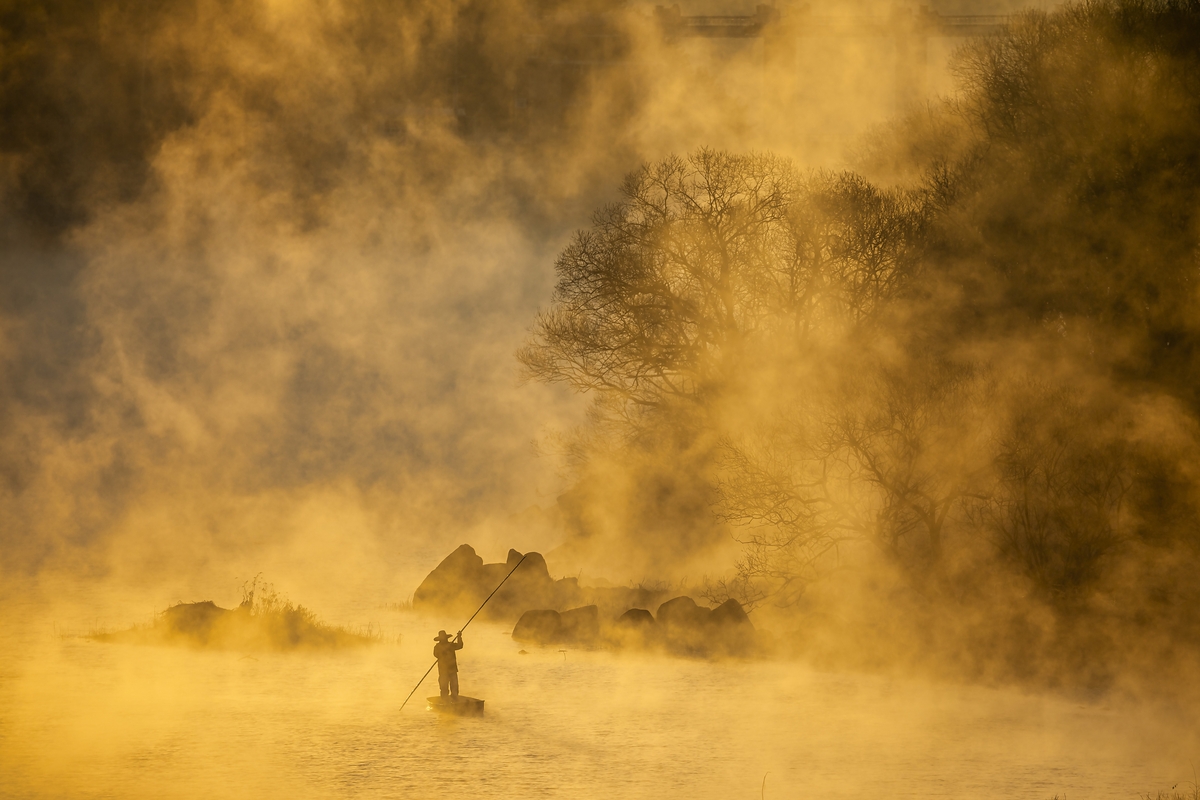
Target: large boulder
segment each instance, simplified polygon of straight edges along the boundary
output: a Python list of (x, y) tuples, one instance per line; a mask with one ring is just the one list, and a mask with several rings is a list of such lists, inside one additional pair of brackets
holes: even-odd
[(753, 625), (740, 603), (736, 599), (730, 598), (719, 606), (711, 611), (709, 619), (712, 624), (724, 627), (739, 627), (748, 626), (753, 630)]
[(709, 609), (699, 607), (691, 597), (681, 596), (667, 601), (658, 607), (656, 618), (664, 636), (665, 643), (673, 650), (694, 654), (703, 654), (709, 651), (709, 640), (706, 622), (711, 613)]
[(590, 644), (596, 641), (600, 632), (598, 608), (595, 604), (563, 611), (561, 617), (563, 637), (561, 641), (579, 644)]
[(749, 653), (754, 645), (754, 628), (741, 605), (734, 599), (727, 600), (716, 609), (709, 609), (698, 606), (690, 597), (682, 596), (671, 599), (659, 607), (656, 617), (668, 645), (674, 650), (701, 655), (720, 653), (739, 655)]
[(523, 554), (511, 549), (504, 563), (485, 564), (470, 545), (463, 544), (449, 555), (427, 576), (414, 593), (413, 602), (414, 610), (465, 618), (473, 614), (495, 589), (500, 587), (482, 612), (484, 618), (513, 620), (529, 608), (562, 608), (577, 604), (579, 591), (576, 581), (554, 581), (541, 554), (534, 552)]
[(673, 631), (685, 631), (695, 629), (703, 626), (711, 612), (707, 609), (699, 607), (690, 596), (681, 596), (672, 599), (660, 605), (656, 614), (657, 621), (669, 634)]
[(162, 614), (159, 624), (166, 635), (182, 637), (201, 645), (207, 645), (215, 632), (233, 611), (219, 607), (211, 600), (191, 603), (179, 603), (166, 609)]
[(614, 624), (608, 632), (608, 637), (614, 646), (625, 647), (645, 648), (657, 642), (657, 630), (658, 626), (651, 612), (642, 608), (630, 608), (618, 617)]
[(529, 608), (562, 608), (556, 583), (550, 576), (546, 562), (542, 555), (534, 551), (523, 555), (511, 550), (505, 564), (486, 565), (489, 594), (511, 571), (511, 575), (489, 604), (489, 616), (496, 618), (514, 618)]
[(543, 609), (541, 610), (530, 610), (521, 615), (512, 633), (512, 638), (519, 642), (542, 644), (551, 644), (559, 642), (563, 634), (563, 626), (561, 616), (558, 611)]
[(530, 610), (522, 614), (512, 633), (512, 639), (521, 642), (543, 644), (592, 644), (598, 639), (600, 631), (598, 608), (594, 606), (586, 606), (565, 611), (561, 613), (547, 609)]
[(617, 619), (618, 626), (633, 628), (652, 628), (656, 625), (656, 621), (650, 611), (640, 608), (630, 608)]
[(416, 590), (413, 597), (413, 609), (462, 616), (470, 615), (482, 602), (494, 586), (486, 587), (488, 576), (482, 559), (470, 545), (463, 544), (446, 557), (425, 579)]
[(737, 600), (730, 598), (711, 612), (707, 622), (710, 632), (710, 643), (715, 650), (734, 655), (747, 655), (757, 649), (757, 634), (753, 625), (745, 611)]
[(514, 566), (517, 563), (523, 561), (520, 574), (533, 575), (550, 579), (548, 567), (544, 557), (539, 553), (531, 551), (522, 556), (514, 550), (510, 550), (508, 563)]

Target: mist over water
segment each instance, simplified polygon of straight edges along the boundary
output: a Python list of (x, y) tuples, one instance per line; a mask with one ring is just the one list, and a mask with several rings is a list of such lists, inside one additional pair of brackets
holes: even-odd
[[(880, 3), (776, 4), (760, 36), (689, 37), (655, 4), (565, 0), (421, 2), (175, 0), (154, 6), (0, 1), (0, 797), (434, 796), (452, 792), (512, 796), (1124, 797), (1189, 785), (1200, 736), (1194, 723), (1200, 658), (1200, 382), (1196, 381), (1200, 13), (1195, 2), (941, 3), (937, 18), (1026, 12), (982, 40), (938, 33), (916, 46), (927, 12)], [(397, 709), (431, 658), (432, 634), (464, 622), (402, 611), (425, 575), (463, 542), (494, 564), (511, 549), (544, 552), (552, 576), (743, 603), (772, 657), (719, 660), (514, 644), (510, 626), (480, 619), (466, 632), (462, 691), (487, 700), (483, 719), (446, 719), (423, 709), (432, 676), (402, 714)], [(258, 576), (326, 623), (379, 639), (370, 647), (315, 653), (112, 644), (87, 637), (153, 623), (167, 607), (205, 600), (233, 609)], [(757, 19), (758, 5), (696, 0), (679, 13)]]
[(338, 621), (374, 624), (404, 640), (368, 651), (314, 654), (216, 652), (112, 645), (50, 635), (44, 627), (5, 628), (2, 763), (5, 797), (206, 797), (210, 796), (319, 797), (365, 794), (386, 797), (430, 797), (452, 791), (507, 797), (550, 796), (709, 797), (754, 796), (774, 796), (1019, 797), (1081, 796), (1116, 799), (1174, 784), (1196, 745), (1195, 729), (1178, 709), (1114, 702), (1092, 702), (896, 677), (822, 672), (789, 661), (723, 662), (621, 656), (601, 651), (533, 647), (522, 656), (503, 627), (488, 623), (469, 630), (460, 656), (464, 692), (488, 698), (484, 718), (442, 717), (425, 711), (423, 697), (437, 693), (432, 677), (401, 715), (396, 710), (429, 660), (429, 633), (446, 622), (352, 606), (332, 611)]

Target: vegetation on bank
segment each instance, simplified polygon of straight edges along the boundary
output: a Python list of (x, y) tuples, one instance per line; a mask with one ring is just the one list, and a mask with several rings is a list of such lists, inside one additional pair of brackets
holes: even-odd
[(361, 646), (379, 642), (380, 636), (363, 634), (321, 623), (313, 612), (281, 595), (269, 584), (260, 584), (256, 579), (243, 588), (243, 601), (234, 609), (221, 608), (211, 601), (175, 604), (157, 615), (152, 624), (121, 631), (94, 634), (91, 638), (105, 642), (169, 645), (238, 650), (269, 650), (330, 649)]
[(1160, 791), (1152, 795), (1148, 793), (1144, 795), (1145, 800), (1200, 800), (1200, 790), (1193, 788), (1192, 790), (1184, 792), (1172, 791)]
[(957, 56), (958, 95), (905, 115), (864, 146), (854, 172), (803, 172), (777, 156), (704, 150), (649, 165), (625, 178), (621, 201), (600, 210), (557, 259), (558, 285), (519, 357), (531, 379), (564, 383), (595, 398), (591, 424), (564, 448), (578, 478), (562, 509), (581, 538), (628, 535), (630, 546), (672, 548), (693, 544), (677, 531), (730, 530), (744, 547), (734, 587), (797, 613), (796, 647), (840, 663), (917, 663), (975, 677), (1104, 688), (1133, 675), (1144, 684), (1181, 687), (1200, 663), (1200, 426), (1200, 3), (1171, 0), (1099, 0), (1023, 15), (1003, 33), (969, 43)]

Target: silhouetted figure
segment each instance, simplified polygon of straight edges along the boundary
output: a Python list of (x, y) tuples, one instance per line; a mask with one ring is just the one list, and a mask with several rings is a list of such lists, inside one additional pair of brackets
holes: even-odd
[(463, 648), (461, 630), (452, 641), (445, 630), (441, 630), (435, 639), (436, 643), (433, 652), (438, 664), (440, 695), (444, 698), (449, 696), (456, 701), (459, 695), (458, 670), (456, 655), (456, 651)]

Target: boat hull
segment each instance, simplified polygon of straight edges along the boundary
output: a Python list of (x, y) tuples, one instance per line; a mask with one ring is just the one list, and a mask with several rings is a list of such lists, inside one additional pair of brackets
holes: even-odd
[(456, 700), (436, 696), (427, 698), (428, 709), (440, 713), (461, 716), (481, 716), (484, 712), (484, 700), (460, 695)]

